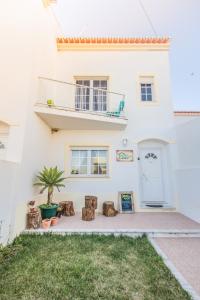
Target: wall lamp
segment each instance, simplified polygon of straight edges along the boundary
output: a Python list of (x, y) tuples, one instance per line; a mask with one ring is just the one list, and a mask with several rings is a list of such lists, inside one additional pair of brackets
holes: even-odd
[(128, 140), (128, 138), (123, 138), (122, 141), (123, 146), (127, 146)]

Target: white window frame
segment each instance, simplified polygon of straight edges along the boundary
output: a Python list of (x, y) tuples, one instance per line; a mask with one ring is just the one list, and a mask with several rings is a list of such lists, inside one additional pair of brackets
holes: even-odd
[[(99, 113), (106, 113), (108, 110), (109, 105), (108, 84), (109, 84), (108, 77), (83, 77), (85, 76), (81, 77), (76, 76), (75, 78), (74, 76), (75, 82), (76, 85), (77, 81), (89, 81), (89, 110), (85, 109), (79, 109), (85, 111), (89, 111)], [(107, 89), (105, 89), (106, 93), (106, 110), (94, 110), (94, 94), (93, 96), (94, 89), (93, 91), (94, 85), (94, 81), (107, 81)], [(76, 100), (76, 89), (75, 91), (75, 102)], [(78, 110), (76, 107), (74, 108), (77, 110)], [(100, 87), (99, 89), (101, 89)], [(98, 87), (97, 88), (98, 90)]]
[[(141, 101), (144, 102), (153, 102), (153, 84), (151, 83), (140, 83), (141, 92)], [(147, 92), (148, 88), (150, 89), (150, 93)], [(145, 89), (145, 93), (142, 92), (142, 89)], [(148, 99), (149, 94), (151, 97), (151, 99)], [(145, 96), (145, 100), (142, 99), (143, 97), (144, 96)], [(150, 86), (147, 86), (148, 85)]]
[[(139, 92), (139, 102), (144, 105), (150, 105), (157, 104), (157, 102), (155, 90), (155, 79), (154, 75), (142, 75), (140, 76), (139, 77), (139, 88), (138, 86)], [(151, 90), (152, 100), (142, 100), (142, 96), (141, 87), (142, 84), (151, 84)]]
[[(94, 146), (86, 147), (78, 146), (74, 146), (70, 147), (70, 177), (94, 177), (101, 178), (108, 177), (109, 175), (109, 148), (106, 146)], [(91, 157), (92, 159), (91, 152), (92, 150), (97, 151), (101, 151), (99, 150), (107, 151), (106, 160), (106, 174), (92, 174), (91, 171), (92, 164), (91, 163)], [(75, 151), (87, 151), (87, 173), (85, 174), (75, 174), (71, 173), (72, 171), (72, 153), (73, 149)]]

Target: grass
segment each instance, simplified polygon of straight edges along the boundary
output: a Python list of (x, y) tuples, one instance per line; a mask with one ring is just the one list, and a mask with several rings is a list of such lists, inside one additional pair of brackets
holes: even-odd
[(185, 300), (190, 298), (186, 292), (181, 288), (179, 284), (164, 264), (148, 241), (146, 237), (133, 239), (128, 237), (72, 235), (72, 236), (47, 235), (23, 235), (17, 238), (12, 245), (4, 248), (0, 252), (0, 300), (16, 300), (20, 299), (27, 300), (88, 300), (92, 299), (121, 300)]

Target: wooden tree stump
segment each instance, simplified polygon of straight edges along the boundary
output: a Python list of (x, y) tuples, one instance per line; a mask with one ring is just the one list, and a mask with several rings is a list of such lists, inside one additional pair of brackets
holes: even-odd
[(61, 201), (63, 202), (59, 202), (59, 206), (61, 209), (60, 215), (65, 215), (66, 206), (66, 202), (68, 201)]
[(75, 214), (73, 205), (73, 201), (66, 201), (65, 212), (65, 216), (74, 216)]
[(38, 211), (34, 212), (29, 212), (27, 215), (27, 228), (30, 229), (36, 229), (40, 227), (40, 216)]
[(95, 209), (90, 207), (90, 208), (83, 207), (82, 210), (82, 220), (87, 221), (91, 221), (95, 219)]
[(74, 216), (75, 214), (73, 205), (73, 201), (63, 201), (59, 203), (59, 207), (60, 206), (62, 211), (62, 215), (67, 216)]
[(85, 196), (85, 207), (88, 208), (92, 208), (97, 209), (97, 197), (95, 196)]
[(103, 215), (108, 216), (106, 217), (111, 217), (116, 216), (118, 212), (115, 208), (114, 206), (114, 202), (110, 201), (107, 201), (103, 203)]

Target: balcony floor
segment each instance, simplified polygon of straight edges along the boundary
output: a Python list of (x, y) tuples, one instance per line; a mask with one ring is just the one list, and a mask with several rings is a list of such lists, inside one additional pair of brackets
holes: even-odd
[(35, 104), (34, 110), (41, 119), (52, 129), (76, 130), (124, 130), (127, 124), (127, 119), (119, 117), (106, 116), (106, 115), (99, 113), (90, 112), (84, 111), (78, 111), (60, 107), (49, 107), (43, 104)]

